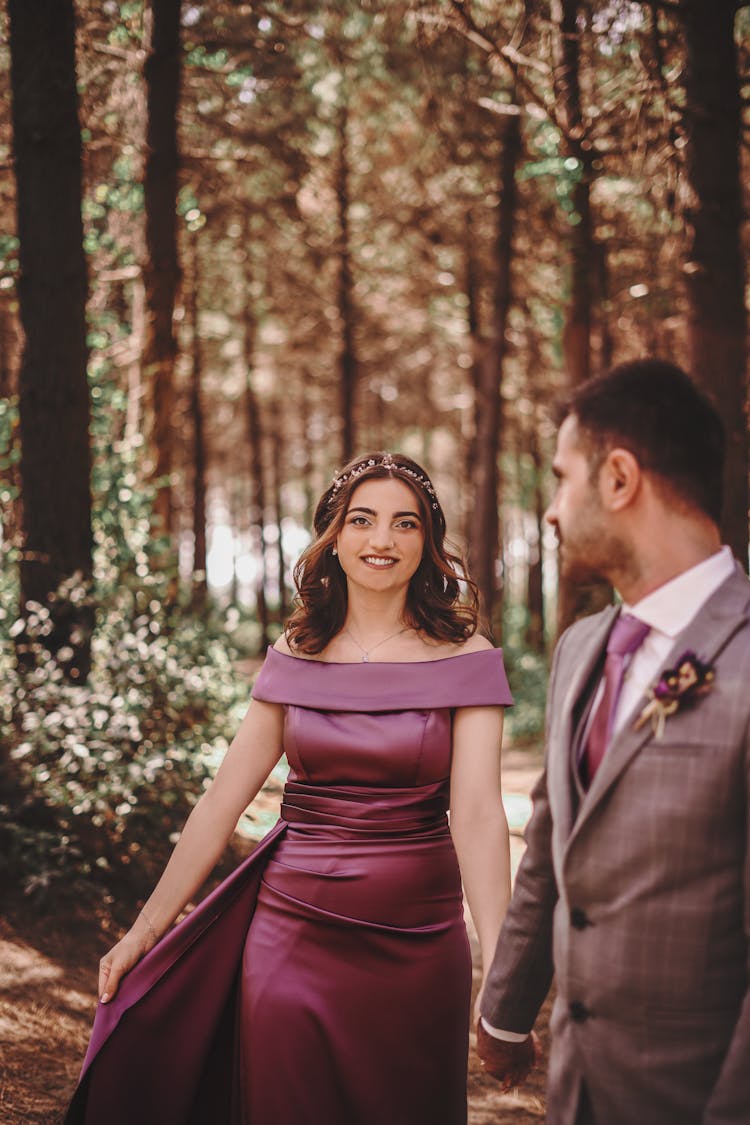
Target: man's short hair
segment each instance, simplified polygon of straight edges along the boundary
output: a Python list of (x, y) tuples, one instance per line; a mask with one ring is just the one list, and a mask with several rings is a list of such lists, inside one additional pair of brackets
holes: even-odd
[(718, 524), (721, 516), (725, 443), (725, 428), (715, 406), (682, 369), (669, 362), (651, 358), (620, 364), (605, 375), (582, 384), (561, 404), (560, 419), (572, 414), (577, 420), (582, 444), (588, 447), (594, 457), (593, 469), (598, 469), (610, 449), (620, 447), (629, 450), (642, 468), (662, 478), (676, 496), (706, 514)]

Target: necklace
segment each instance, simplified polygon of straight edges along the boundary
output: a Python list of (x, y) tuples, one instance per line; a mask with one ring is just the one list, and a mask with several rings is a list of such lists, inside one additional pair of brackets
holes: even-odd
[(362, 662), (369, 662), (370, 658), (370, 654), (389, 640), (394, 638), (402, 634), (411, 628), (411, 626), (405, 626), (382, 639), (368, 649), (365, 649), (356, 639), (350, 629), (347, 626), (343, 631), (348, 634), (352, 641), (362, 654)]

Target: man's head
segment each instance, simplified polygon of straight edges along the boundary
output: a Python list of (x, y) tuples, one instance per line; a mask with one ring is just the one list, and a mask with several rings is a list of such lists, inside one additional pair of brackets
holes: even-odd
[(578, 581), (632, 569), (634, 544), (631, 516), (643, 514), (642, 500), (647, 493), (668, 511), (682, 513), (683, 518), (718, 524), (721, 508), (725, 430), (716, 410), (685, 373), (675, 365), (655, 359), (645, 359), (617, 366), (607, 375), (581, 385), (562, 405), (558, 447), (553, 468), (560, 484), (546, 516), (559, 532), (562, 571)]

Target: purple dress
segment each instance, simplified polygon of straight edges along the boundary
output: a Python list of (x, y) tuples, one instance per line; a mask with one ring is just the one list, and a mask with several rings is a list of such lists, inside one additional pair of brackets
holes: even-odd
[(270, 650), (254, 687), (254, 698), (285, 705), (284, 748), (290, 767), (279, 821), (248, 859), (126, 976), (114, 1001), (99, 1007), (79, 1086), (68, 1111), (67, 1125), (440, 1125), (462, 1125), (466, 1120), (466, 1072), (471, 964), (463, 917), (460, 875), (447, 821), (453, 707), (511, 703), (500, 650), (488, 650), (430, 662), (338, 664), (300, 659)]

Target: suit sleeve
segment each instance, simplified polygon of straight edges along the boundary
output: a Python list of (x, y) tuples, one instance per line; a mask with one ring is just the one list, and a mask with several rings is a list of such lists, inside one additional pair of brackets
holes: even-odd
[[(525, 834), (526, 848), (516, 878), (512, 899), (502, 927), (482, 998), (481, 1015), (494, 1028), (522, 1033), (530, 1032), (549, 989), (553, 977), (552, 928), (554, 909), (558, 897), (552, 861), (552, 822), (547, 789), (546, 767), (532, 794), (533, 813)], [(558, 645), (553, 659), (547, 709), (547, 735), (554, 704), (554, 691), (560, 652), (564, 643), (564, 636)]]
[(750, 1023), (750, 728), (746, 728), (745, 739), (745, 852), (743, 886), (744, 890), (744, 928), (747, 957), (746, 988), (738, 1020), (716, 1085), (713, 1091), (703, 1118), (703, 1125), (747, 1125), (750, 1108)]

